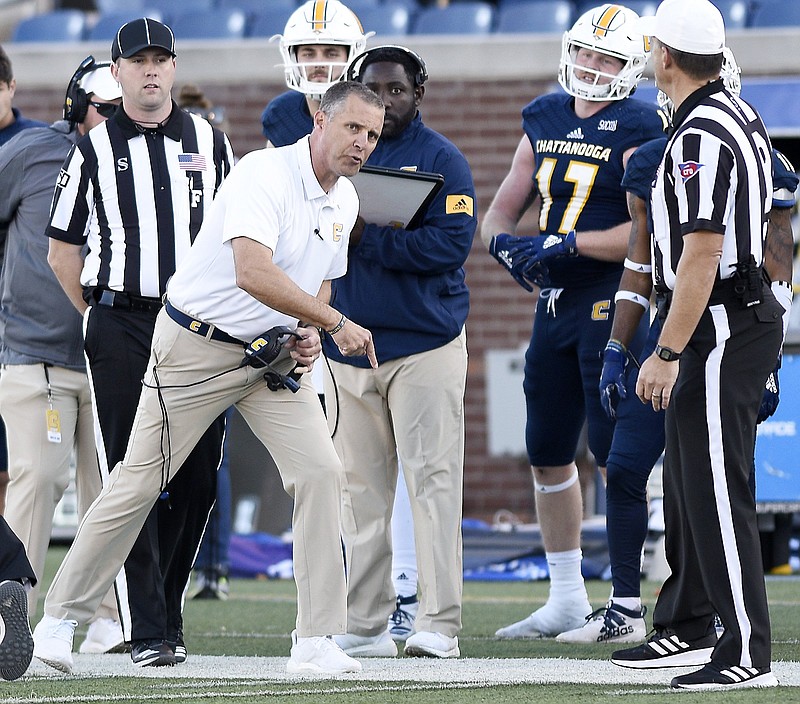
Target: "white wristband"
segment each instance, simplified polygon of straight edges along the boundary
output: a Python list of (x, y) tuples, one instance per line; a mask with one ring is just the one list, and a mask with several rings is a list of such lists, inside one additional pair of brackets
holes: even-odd
[(626, 268), (639, 273), (652, 273), (652, 265), (648, 263), (649, 264), (643, 264), (634, 262), (626, 257), (623, 263), (625, 268)]
[(784, 313), (782, 317), (783, 331), (783, 337), (785, 340), (786, 332), (788, 327), (793, 295), (792, 286), (789, 282), (781, 281), (773, 281), (771, 285), (771, 289), (775, 297), (784, 309)]
[(631, 291), (623, 290), (619, 290), (615, 295), (615, 303), (621, 300), (629, 300), (642, 306), (646, 312), (649, 310), (650, 304), (649, 300), (640, 294)]

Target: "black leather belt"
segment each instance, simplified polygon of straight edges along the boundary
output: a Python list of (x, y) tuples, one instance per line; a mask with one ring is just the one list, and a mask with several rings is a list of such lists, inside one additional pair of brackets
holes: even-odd
[(228, 343), (236, 344), (243, 347), (247, 344), (231, 336), (211, 324), (200, 321), (177, 309), (167, 300), (165, 306), (166, 311), (170, 318), (184, 328), (205, 338)]
[(160, 298), (145, 297), (143, 296), (101, 288), (95, 288), (90, 290), (89, 301), (99, 305), (116, 309), (150, 313), (155, 314), (159, 312), (162, 306), (162, 302)]

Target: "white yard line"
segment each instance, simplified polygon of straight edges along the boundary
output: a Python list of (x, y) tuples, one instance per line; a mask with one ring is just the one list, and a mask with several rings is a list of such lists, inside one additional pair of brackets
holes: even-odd
[[(600, 685), (621, 685), (668, 686), (672, 676), (697, 668), (676, 668), (656, 670), (634, 670), (615, 666), (608, 661), (549, 658), (495, 658), (489, 659), (467, 658), (448, 660), (409, 658), (361, 659), (363, 672), (337, 676), (338, 681), (427, 683), (459, 687), (463, 685), (488, 686), (512, 684), (561, 683), (594, 683)], [(145, 679), (222, 681), (231, 679), (248, 680), (253, 684), (299, 682), (317, 679), (312, 676), (288, 675), (285, 671), (286, 658), (264, 657), (237, 657), (190, 655), (188, 661), (175, 667), (157, 668), (138, 668), (131, 663), (129, 655), (75, 655), (75, 666), (72, 675), (66, 676), (34, 660), (24, 678), (34, 679), (132, 677)], [(782, 685), (800, 687), (800, 662), (775, 662), (772, 667)]]

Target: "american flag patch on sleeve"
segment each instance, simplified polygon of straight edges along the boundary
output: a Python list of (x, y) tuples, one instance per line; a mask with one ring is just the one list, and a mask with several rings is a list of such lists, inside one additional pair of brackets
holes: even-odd
[(206, 160), (203, 155), (194, 153), (184, 153), (178, 155), (179, 167), (183, 170), (193, 170), (206, 171)]

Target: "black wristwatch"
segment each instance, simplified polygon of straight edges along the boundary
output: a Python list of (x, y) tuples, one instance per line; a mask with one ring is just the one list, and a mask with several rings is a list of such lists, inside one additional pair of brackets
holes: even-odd
[(661, 359), (668, 362), (678, 361), (680, 358), (682, 353), (676, 351), (668, 347), (657, 344), (655, 350), (655, 354)]

